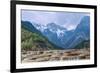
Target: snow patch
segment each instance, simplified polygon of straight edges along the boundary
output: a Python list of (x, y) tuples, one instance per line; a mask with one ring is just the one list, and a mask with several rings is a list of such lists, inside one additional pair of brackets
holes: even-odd
[(64, 33), (64, 30), (59, 30), (58, 28), (57, 32), (56, 32), (58, 37), (63, 37)]

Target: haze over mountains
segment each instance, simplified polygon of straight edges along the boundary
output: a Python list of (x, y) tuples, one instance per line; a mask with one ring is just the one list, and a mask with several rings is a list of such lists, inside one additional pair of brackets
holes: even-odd
[[(25, 26), (28, 30), (32, 32), (41, 33), (41, 35), (45, 36), (49, 41), (57, 46), (58, 46), (65, 49), (77, 48), (81, 48), (82, 47), (83, 49), (82, 45), (81, 47), (78, 46), (84, 44), (86, 41), (88, 44), (88, 48), (89, 46), (90, 41), (89, 43), (90, 39), (90, 17), (88, 16), (84, 16), (80, 21), (75, 29), (71, 30), (66, 29), (66, 27), (63, 27), (59, 24), (54, 23), (56, 22), (51, 22), (47, 24), (46, 23), (46, 27), (45, 25), (38, 24), (34, 22), (24, 21), (22, 19), (22, 22), (26, 23)], [(29, 23), (31, 24), (26, 24)]]

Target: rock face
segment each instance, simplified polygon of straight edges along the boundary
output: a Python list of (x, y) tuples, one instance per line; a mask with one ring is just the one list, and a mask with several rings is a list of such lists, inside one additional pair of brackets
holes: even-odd
[(65, 61), (70, 60), (77, 60), (86, 59), (90, 59), (90, 50), (88, 49), (80, 49), (74, 50), (76, 49), (72, 49), (70, 50), (55, 50), (41, 51), (22, 51), (21, 57), (22, 63), (33, 62), (38, 62), (51, 61), (60, 61), (67, 60)]

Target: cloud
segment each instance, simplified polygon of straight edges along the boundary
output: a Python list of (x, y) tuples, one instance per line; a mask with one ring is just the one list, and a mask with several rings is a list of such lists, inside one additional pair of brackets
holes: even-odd
[(48, 12), (34, 11), (22, 11), (22, 20), (25, 20), (33, 22), (44, 25), (48, 25), (46, 24), (53, 22), (57, 19), (56, 14), (55, 12)]
[(89, 13), (82, 13), (68, 12), (55, 12), (45, 11), (41, 11), (27, 10), (22, 10), (22, 20), (27, 21), (34, 22), (38, 24), (45, 25), (45, 26), (49, 23), (56, 23), (56, 24), (64, 27), (69, 30), (75, 29), (79, 22), (80, 22), (81, 18), (88, 15), (89, 17)]
[(74, 25), (69, 25), (67, 29), (68, 30), (73, 30), (77, 27)]

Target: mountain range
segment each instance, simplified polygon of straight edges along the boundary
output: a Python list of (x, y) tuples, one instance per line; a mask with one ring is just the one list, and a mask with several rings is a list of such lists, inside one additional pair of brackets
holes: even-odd
[(61, 47), (57, 46), (51, 42), (43, 35), (42, 34), (42, 33), (33, 26), (30, 22), (26, 21), (21, 21), (21, 46), (22, 50), (31, 50), (38, 51), (43, 50), (41, 51), (46, 50), (51, 50), (60, 49), (64, 49)]
[[(88, 16), (84, 16), (79, 23), (76, 28), (77, 29), (72, 30), (68, 30), (60, 25), (57, 24), (52, 22), (47, 24), (47, 26), (42, 25), (34, 23), (35, 22), (24, 21), (21, 22), (23, 23), (24, 22), (24, 28), (28, 29), (29, 31), (38, 33), (47, 38), (48, 40), (49, 41), (55, 45), (60, 47), (64, 49), (79, 48), (81, 47), (77, 47), (82, 44), (83, 44), (88, 41), (88, 46), (90, 42), (89, 39), (90, 41), (90, 17)], [(83, 48), (82, 46), (81, 48)], [(28, 24), (29, 23), (31, 24)]]

